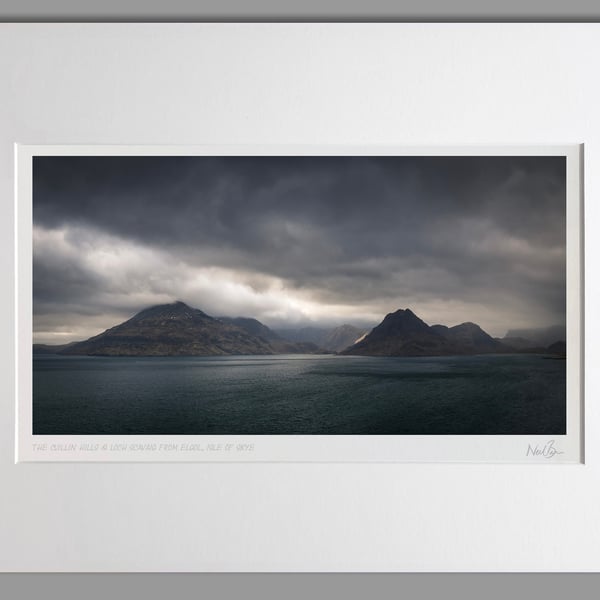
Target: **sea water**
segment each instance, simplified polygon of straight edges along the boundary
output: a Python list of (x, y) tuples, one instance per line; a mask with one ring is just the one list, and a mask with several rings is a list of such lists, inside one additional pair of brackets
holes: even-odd
[(563, 434), (566, 426), (566, 361), (548, 356), (517, 354), (447, 357), (367, 357), (324, 355), (236, 356), (218, 357), (70, 357), (35, 355), (33, 361), (33, 434), (230, 434), (534, 434)]

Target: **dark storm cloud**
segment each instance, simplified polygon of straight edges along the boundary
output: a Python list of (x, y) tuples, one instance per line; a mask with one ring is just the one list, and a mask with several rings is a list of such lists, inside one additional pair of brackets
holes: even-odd
[[(201, 268), (212, 266), (233, 269), (261, 285), (261, 275), (277, 276), (291, 289), (310, 292), (314, 300), (331, 304), (393, 302), (406, 298), (424, 302), (454, 299), (474, 304), (500, 302), (516, 311), (527, 305), (557, 321), (565, 311), (565, 157), (35, 157), (34, 162), (34, 224), (42, 230), (68, 230), (70, 257), (55, 254), (50, 243), (44, 256), (37, 254), (34, 264), (34, 298), (36, 305), (60, 304), (63, 300), (90, 302), (99, 288), (111, 289), (111, 273), (80, 264), (94, 237), (104, 235), (168, 254), (175, 262)], [(148, 291), (144, 270), (137, 283), (138, 291)]]

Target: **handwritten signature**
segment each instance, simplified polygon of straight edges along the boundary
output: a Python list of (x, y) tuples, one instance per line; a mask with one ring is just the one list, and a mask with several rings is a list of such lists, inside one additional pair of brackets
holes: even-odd
[(540, 456), (548, 459), (552, 458), (557, 455), (564, 454), (564, 452), (559, 450), (555, 447), (555, 440), (549, 440), (545, 445), (541, 446), (537, 444), (533, 447), (530, 443), (527, 449), (526, 456)]

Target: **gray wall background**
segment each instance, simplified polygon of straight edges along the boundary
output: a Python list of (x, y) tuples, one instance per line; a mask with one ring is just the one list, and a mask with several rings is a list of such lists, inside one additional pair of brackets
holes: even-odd
[[(600, 581), (596, 574), (355, 574), (351, 575), (321, 574), (149, 574), (1, 574), (0, 579), (0, 597), (16, 600), (22, 598), (100, 599), (123, 598), (165, 598), (194, 597), (214, 599), (227, 598), (360, 598), (371, 597), (436, 598), (537, 598), (594, 597)], [(0, 22), (127, 21), (399, 21), (600, 22), (600, 3), (593, 0), (505, 0), (501, 3), (496, 0), (403, 0), (345, 0), (255, 0), (252, 4), (243, 0), (104, 0), (55, 0), (51, 3), (43, 0), (0, 0)]]
[(600, 21), (600, 7), (595, 0), (496, 0), (387, 0), (255, 0), (251, 2), (241, 0), (102, 0), (54, 0), (50, 2), (42, 0), (1, 0), (0, 5), (0, 21), (559, 21)]

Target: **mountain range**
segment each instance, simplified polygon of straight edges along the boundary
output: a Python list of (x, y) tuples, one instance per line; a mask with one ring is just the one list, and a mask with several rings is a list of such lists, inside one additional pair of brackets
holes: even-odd
[(497, 339), (491, 336), (475, 323), (467, 322), (451, 327), (437, 324), (429, 326), (407, 307), (388, 314), (378, 326), (362, 339), (342, 352), (342, 354), (372, 356), (425, 356), (468, 355), (498, 353), (535, 352), (562, 355), (566, 353), (564, 339), (555, 339), (551, 345), (541, 347), (525, 340), (523, 345), (517, 346), (510, 343), (510, 338)]
[(536, 352), (565, 355), (564, 337), (542, 347), (519, 337), (519, 346), (508, 342), (516, 336), (500, 339), (492, 337), (475, 324), (467, 322), (453, 327), (438, 325), (429, 326), (409, 309), (401, 309), (387, 315), (380, 324), (368, 332), (347, 324), (333, 329), (307, 328), (275, 332), (256, 319), (245, 317), (213, 317), (182, 302), (177, 302), (144, 309), (128, 320), (84, 341), (58, 346), (34, 344), (33, 351), (37, 354), (47, 354), (105, 356), (200, 356), (233, 355), (308, 354), (338, 353), (346, 355), (381, 356), (427, 356), (525, 352)]
[(322, 353), (323, 347), (309, 341), (295, 341), (284, 338), (256, 319), (252, 318), (242, 317), (233, 318), (227, 317), (218, 317), (219, 321), (242, 329), (250, 335), (267, 341), (273, 353), (277, 354), (312, 353)]
[(498, 353), (510, 352), (512, 349), (491, 337), (474, 323), (465, 323), (450, 328), (443, 325), (429, 326), (409, 309), (401, 309), (387, 315), (382, 322), (361, 340), (342, 353), (352, 355), (385, 356), (434, 356), (444, 355)]
[[(235, 320), (222, 320), (214, 318), (197, 309), (190, 307), (182, 302), (155, 306), (141, 311), (130, 319), (87, 340), (60, 348), (57, 353), (67, 355), (140, 356), (177, 356), (252, 355), (290, 353), (313, 353), (321, 351), (316, 346), (308, 344), (298, 345), (281, 341), (270, 335), (270, 330), (256, 320), (251, 319)], [(48, 346), (42, 346), (42, 352), (48, 353)]]
[(309, 342), (331, 352), (340, 352), (353, 344), (369, 331), (365, 329), (361, 329), (349, 324), (344, 324), (336, 328), (309, 327), (305, 327), (294, 329), (284, 329), (276, 331), (282, 338), (299, 343)]

